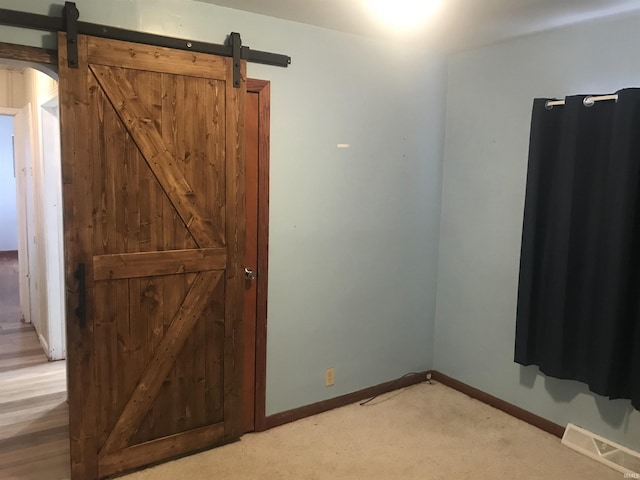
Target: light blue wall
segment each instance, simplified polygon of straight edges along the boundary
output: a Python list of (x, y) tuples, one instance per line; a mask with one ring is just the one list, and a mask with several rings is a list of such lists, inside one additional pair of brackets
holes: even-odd
[[(221, 44), (230, 31), (241, 32), (243, 43), (257, 49), (292, 55), (293, 63), (289, 69), (249, 64), (248, 76), (272, 81), (270, 230), (267, 389), (267, 415), (388, 381), (408, 371), (431, 369), (439, 229), (441, 166), (444, 131), (446, 65), (443, 57), (424, 48), (416, 49), (388, 42), (383, 43), (292, 22), (232, 10), (192, 1), (148, 0), (118, 1), (76, 0), (82, 20)], [(0, 41), (40, 45), (51, 40), (49, 35), (2, 27)], [(36, 0), (3, 0), (3, 7), (48, 14), (50, 3)], [(324, 368), (335, 367), (336, 386), (324, 388)], [(336, 149), (338, 142), (351, 144), (349, 149)]]
[(16, 179), (14, 173), (13, 142), (13, 117), (6, 115), (0, 115), (0, 251), (18, 251), (18, 231), (16, 198)]
[(454, 55), (449, 62), (448, 100), (443, 185), (441, 236), (440, 241), (434, 364), (436, 369), (562, 425), (572, 422), (640, 451), (640, 412), (633, 411), (628, 401), (610, 401), (592, 394), (580, 383), (543, 377), (534, 367), (523, 368), (513, 362), (519, 258), (532, 101), (534, 97), (549, 97), (580, 93), (609, 93), (623, 87), (640, 87), (640, 62), (638, 53), (640, 16), (629, 16), (584, 24)]

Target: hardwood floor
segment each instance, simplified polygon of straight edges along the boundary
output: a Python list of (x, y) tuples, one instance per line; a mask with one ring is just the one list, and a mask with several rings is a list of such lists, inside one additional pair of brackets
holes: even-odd
[(2, 255), (0, 259), (0, 480), (60, 480), (69, 478), (68, 406), (66, 400), (66, 365), (64, 361), (48, 362), (39, 343), (35, 330), (31, 325), (20, 323), (17, 257)]

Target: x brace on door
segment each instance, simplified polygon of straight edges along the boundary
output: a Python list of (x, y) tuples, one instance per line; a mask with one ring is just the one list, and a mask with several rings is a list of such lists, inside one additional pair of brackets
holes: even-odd
[(291, 63), (291, 56), (255, 50), (242, 46), (240, 34), (234, 32), (229, 35), (225, 45), (213, 44), (146, 33), (79, 21), (79, 12), (74, 2), (65, 2), (61, 17), (57, 17), (4, 9), (0, 9), (0, 24), (5, 25), (53, 32), (62, 31), (67, 32), (68, 64), (69, 68), (77, 68), (78, 64), (77, 41), (77, 35), (80, 34), (189, 51), (211, 54), (233, 58), (234, 71), (233, 84), (235, 88), (240, 88), (240, 68), (241, 60), (275, 66), (286, 67)]

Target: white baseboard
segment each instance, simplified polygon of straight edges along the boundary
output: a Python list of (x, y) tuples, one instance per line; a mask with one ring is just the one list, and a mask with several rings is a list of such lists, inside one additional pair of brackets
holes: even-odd
[(36, 330), (38, 337), (40, 343), (43, 349), (45, 354), (49, 360), (53, 360), (50, 357), (50, 351), (48, 343), (44, 337)]

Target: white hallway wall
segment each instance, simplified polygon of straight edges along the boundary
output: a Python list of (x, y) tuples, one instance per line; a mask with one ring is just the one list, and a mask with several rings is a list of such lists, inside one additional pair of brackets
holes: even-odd
[(64, 286), (61, 280), (61, 252), (59, 245), (61, 238), (61, 206), (57, 200), (60, 195), (61, 179), (59, 160), (55, 154), (43, 151), (43, 133), (42, 129), (43, 117), (42, 105), (57, 95), (57, 82), (46, 74), (32, 68), (27, 68), (24, 72), (24, 100), (21, 106), (30, 105), (32, 122), (30, 136), (34, 193), (34, 247), (30, 254), (34, 256), (30, 281), (35, 282), (36, 308), (37, 315), (32, 315), (32, 321), (39, 335), (41, 344), (50, 360), (58, 360), (65, 357), (64, 340), (61, 334), (63, 328), (64, 314), (62, 307), (64, 299)]
[(19, 108), (24, 99), (24, 81), (22, 71), (4, 68), (2, 63), (0, 63), (0, 107)]
[(625, 400), (611, 401), (593, 394), (581, 383), (544, 377), (533, 367), (521, 367), (513, 362), (519, 259), (532, 102), (534, 97), (558, 97), (581, 93), (609, 93), (624, 87), (640, 87), (640, 65), (636, 48), (640, 39), (640, 16), (629, 15), (565, 28), (455, 55), (449, 61), (448, 98), (435, 336), (435, 368), (462, 381), (562, 425), (572, 422), (640, 451), (640, 414)]
[[(301, 406), (390, 380), (410, 371), (432, 368), (432, 360), (446, 73), (444, 57), (428, 49), (384, 43), (304, 25), (192, 1), (148, 0), (121, 1), (77, 0), (81, 20), (220, 44), (231, 31), (241, 32), (243, 43), (257, 49), (289, 54), (294, 60), (289, 69), (249, 64), (248, 76), (272, 81), (269, 290), (268, 308), (267, 415)], [(0, 41), (51, 47), (51, 35), (5, 27), (0, 29)], [(5, 0), (3, 7), (49, 14), (49, 4), (36, 0)], [(324, 368), (335, 367), (336, 383), (332, 388), (324, 388)], [(349, 149), (336, 149), (338, 142), (351, 144)]]

